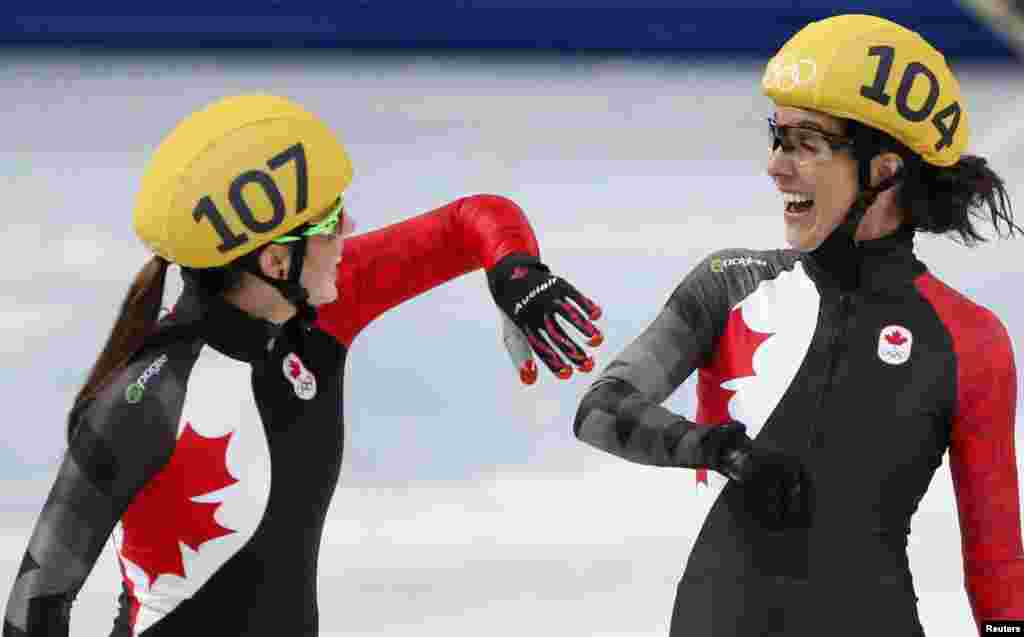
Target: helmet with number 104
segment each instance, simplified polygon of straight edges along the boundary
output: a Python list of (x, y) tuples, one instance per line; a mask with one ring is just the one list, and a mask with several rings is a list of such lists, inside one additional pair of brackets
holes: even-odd
[(942, 54), (915, 32), (891, 21), (869, 15), (842, 15), (811, 23), (794, 35), (769, 62), (762, 79), (762, 91), (779, 106), (807, 109), (853, 120), (887, 133), (934, 166), (951, 166), (959, 160), (968, 143), (969, 123), (958, 82)]
[(193, 269), (223, 266), (329, 211), (352, 180), (352, 167), (348, 154), (336, 135), (322, 120), (291, 100), (273, 95), (253, 94), (228, 97), (217, 101), (185, 118), (163, 139), (146, 166), (134, 208), (133, 223), (136, 234), (153, 252), (168, 260)]

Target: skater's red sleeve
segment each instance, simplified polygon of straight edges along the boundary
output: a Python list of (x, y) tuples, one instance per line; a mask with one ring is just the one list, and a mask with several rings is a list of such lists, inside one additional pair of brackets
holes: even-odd
[(318, 309), (318, 325), (348, 346), (364, 327), (389, 309), (468, 272), (481, 268), (489, 269), (508, 254), (521, 253), (539, 256), (538, 244), (529, 222), (521, 208), (508, 198), (492, 195), (474, 195), (381, 229), (347, 239), (338, 273), (339, 300)]
[(1017, 378), (1011, 341), (1002, 323), (992, 312), (973, 303), (932, 278), (924, 287), (932, 287), (930, 297), (952, 336), (957, 363), (957, 394), (950, 441), (950, 466), (960, 522), (966, 591), (980, 632), (985, 620), (1009, 619), (1024, 620), (1024, 549), (1022, 543), (1017, 463), (1015, 448), (1015, 426)]

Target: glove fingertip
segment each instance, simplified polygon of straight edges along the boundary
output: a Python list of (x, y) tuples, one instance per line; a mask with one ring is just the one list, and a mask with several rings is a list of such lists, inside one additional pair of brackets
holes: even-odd
[(531, 385), (535, 383), (538, 377), (538, 370), (536, 364), (531, 360), (525, 363), (519, 370), (520, 378), (523, 384), (527, 385)]

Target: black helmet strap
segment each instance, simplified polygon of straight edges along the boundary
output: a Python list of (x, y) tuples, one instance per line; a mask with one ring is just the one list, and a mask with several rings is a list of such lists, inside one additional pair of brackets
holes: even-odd
[(241, 269), (257, 277), (277, 290), (286, 299), (298, 309), (298, 318), (309, 325), (316, 320), (316, 309), (308, 303), (308, 291), (300, 284), (300, 279), (303, 268), (307, 244), (307, 239), (303, 236), (298, 240), (287, 244), (290, 251), (289, 272), (286, 280), (275, 279), (264, 274), (259, 264), (258, 256), (263, 250), (256, 250), (251, 258), (243, 258), (238, 262)]
[(868, 139), (868, 131), (854, 123), (857, 128), (854, 132), (854, 157), (857, 162), (859, 189), (858, 195), (846, 214), (843, 220), (812, 254), (819, 263), (836, 277), (842, 287), (848, 289), (857, 287), (859, 283), (862, 255), (855, 237), (860, 224), (879, 194), (897, 184), (903, 178), (902, 169), (873, 187), (871, 183), (871, 161), (881, 150), (878, 145)]
[(872, 129), (854, 120), (849, 120), (848, 124), (853, 130), (853, 152), (858, 168), (859, 194), (844, 218), (844, 221), (835, 229), (856, 245), (854, 237), (863, 218), (880, 193), (897, 184), (902, 178), (902, 170), (883, 180), (876, 186), (871, 186), (871, 160), (884, 150)]

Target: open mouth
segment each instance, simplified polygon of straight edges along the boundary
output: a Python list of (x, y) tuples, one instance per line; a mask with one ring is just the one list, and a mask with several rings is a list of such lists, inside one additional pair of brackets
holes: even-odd
[(800, 214), (808, 211), (814, 206), (814, 200), (810, 195), (791, 193), (783, 193), (786, 212), (792, 214)]

